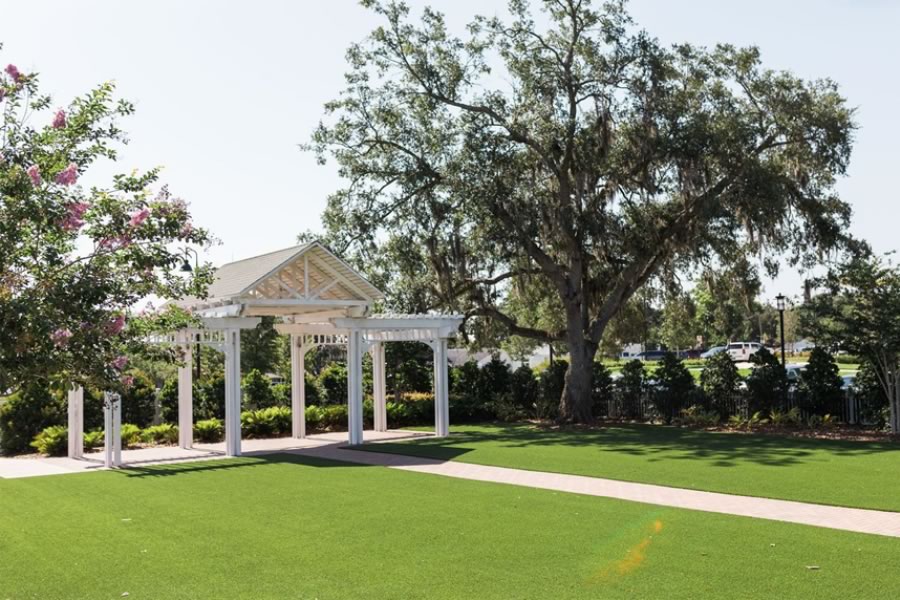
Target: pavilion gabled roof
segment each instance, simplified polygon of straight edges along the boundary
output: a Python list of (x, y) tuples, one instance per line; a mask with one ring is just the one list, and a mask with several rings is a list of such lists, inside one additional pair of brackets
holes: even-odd
[(343, 307), (365, 306), (384, 298), (384, 294), (359, 273), (318, 241), (304, 244), (225, 264), (217, 269), (206, 300), (200, 301), (191, 299), (183, 304), (197, 311), (224, 305), (242, 305), (241, 314), (256, 315), (268, 314), (279, 315), (296, 314)]

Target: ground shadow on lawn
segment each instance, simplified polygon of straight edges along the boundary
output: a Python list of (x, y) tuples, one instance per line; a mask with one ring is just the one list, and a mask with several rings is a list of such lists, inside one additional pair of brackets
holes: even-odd
[(507, 448), (544, 447), (593, 447), (603, 451), (643, 457), (649, 461), (678, 460), (701, 460), (715, 466), (729, 467), (741, 462), (784, 467), (823, 460), (823, 455), (858, 456), (892, 452), (900, 459), (900, 445), (889, 442), (872, 442), (810, 439), (784, 436), (702, 431), (668, 426), (631, 424), (609, 426), (587, 429), (545, 427), (529, 424), (492, 424), (490, 431), (465, 430), (454, 432), (449, 438), (424, 438), (402, 443), (380, 443), (366, 446), (363, 450), (408, 453), (414, 453), (436, 459), (450, 460), (482, 444)]
[(243, 456), (238, 458), (162, 464), (147, 466), (137, 466), (127, 465), (123, 468), (112, 471), (128, 477), (168, 477), (218, 471), (245, 470), (251, 468), (276, 464), (291, 464), (321, 468), (350, 467), (364, 467), (368, 465), (345, 462), (317, 457), (291, 453), (272, 454)]

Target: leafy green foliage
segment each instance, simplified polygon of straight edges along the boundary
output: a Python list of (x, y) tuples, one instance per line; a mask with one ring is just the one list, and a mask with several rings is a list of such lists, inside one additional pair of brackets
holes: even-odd
[(318, 379), (318, 386), (323, 392), (325, 400), (330, 404), (347, 403), (348, 393), (347, 370), (345, 364), (335, 362), (327, 365), (320, 373)]
[(527, 1), (512, 2), (510, 19), (477, 17), (463, 40), (454, 36), (440, 13), (427, 9), (416, 23), (404, 2), (365, 2), (384, 21), (365, 42), (349, 48), (346, 86), (338, 98), (326, 105), (326, 117), (309, 145), (322, 161), (333, 157), (348, 184), (330, 197), (324, 219), (333, 248), (372, 268), (382, 289), (397, 290), (395, 301), (420, 307), (440, 307), (465, 313), (474, 332), (501, 327), (509, 334), (568, 346), (571, 368), (559, 413), (564, 421), (590, 421), (592, 362), (607, 326), (648, 281), (713, 262), (731, 265), (757, 255), (764, 242), (770, 257), (786, 254), (791, 262), (813, 261), (818, 254), (843, 244), (851, 210), (835, 193), (836, 178), (845, 174), (852, 146), (853, 112), (830, 79), (808, 81), (764, 67), (758, 49), (720, 45), (710, 49), (684, 44), (667, 47), (635, 26), (622, 3), (542, 3), (543, 18), (535, 18)]
[(695, 387), (694, 379), (682, 361), (673, 352), (666, 352), (654, 374), (657, 385), (653, 396), (656, 407), (661, 416), (666, 422), (670, 422), (681, 413), (682, 409), (690, 404), (693, 398)]
[(143, 442), (164, 445), (170, 445), (177, 444), (179, 434), (178, 427), (170, 423), (162, 423), (162, 424), (151, 426), (146, 428), (142, 431), (141, 436)]
[(731, 412), (730, 407), (738, 389), (741, 378), (737, 368), (726, 351), (709, 358), (701, 375), (701, 387), (709, 400), (714, 410), (724, 417)]
[(607, 412), (606, 408), (609, 402), (613, 397), (614, 384), (610, 370), (601, 362), (594, 362), (592, 381), (592, 399), (593, 413), (595, 417)]
[(279, 335), (274, 328), (275, 318), (270, 316), (263, 316), (257, 328), (241, 330), (241, 371), (247, 373), (256, 370), (264, 374), (277, 372), (279, 364), (282, 360), (283, 347), (279, 339)]
[(777, 357), (765, 348), (762, 348), (752, 356), (750, 360), (754, 367), (746, 378), (748, 403), (748, 410), (750, 414), (757, 413), (767, 414), (776, 408), (784, 406), (787, 399), (788, 389), (788, 382), (786, 370)]
[(122, 448), (131, 448), (136, 446), (142, 442), (142, 433), (140, 427), (131, 423), (123, 423), (121, 427), (121, 432)]
[(30, 444), (34, 448), (40, 453), (49, 456), (62, 456), (66, 454), (68, 446), (66, 441), (68, 440), (66, 427), (59, 425), (55, 425), (46, 428), (39, 433)]
[(92, 431), (85, 431), (83, 435), (83, 450), (86, 452), (90, 452), (103, 447), (105, 434), (102, 430), (94, 430)]
[(253, 369), (244, 376), (242, 384), (243, 394), (243, 400), (247, 408), (252, 409), (262, 409), (271, 407), (275, 405), (275, 396), (270, 381), (262, 372), (257, 369)]
[(628, 419), (634, 419), (640, 416), (635, 407), (639, 407), (646, 388), (646, 382), (647, 374), (643, 362), (635, 359), (625, 363), (621, 371), (621, 376), (615, 383), (622, 405), (617, 412)]
[(30, 451), (32, 440), (42, 431), (48, 427), (65, 423), (66, 415), (65, 403), (58, 394), (51, 394), (46, 387), (39, 384), (33, 384), (7, 397), (0, 400), (0, 451), (5, 454), (16, 454)]
[(810, 412), (819, 415), (839, 413), (845, 397), (842, 388), (843, 382), (840, 376), (840, 370), (832, 355), (820, 347), (814, 347), (810, 354), (808, 363), (800, 378), (800, 391), (803, 407)]
[(108, 185), (81, 186), (76, 183), (99, 160), (114, 160), (125, 137), (117, 121), (133, 112), (133, 104), (116, 98), (113, 83), (103, 83), (52, 114), (50, 98), (40, 92), (36, 73), (0, 77), (3, 111), (0, 123), (3, 152), (0, 168), (0, 268), (0, 367), (2, 389), (15, 389), (45, 380), (62, 390), (74, 381), (98, 389), (125, 391), (129, 384), (121, 357), (135, 353), (176, 361), (176, 353), (143, 342), (147, 333), (190, 321), (178, 308), (141, 316), (131, 314), (132, 307), (147, 295), (167, 299), (204, 295), (212, 270), (203, 264), (187, 279), (176, 272), (185, 245), (206, 245), (211, 239), (205, 230), (193, 226), (186, 202), (172, 197), (165, 186), (157, 189), (159, 170), (115, 176)]
[(196, 441), (204, 443), (214, 443), (221, 442), (224, 438), (224, 426), (222, 420), (215, 418), (196, 421), (193, 428), (194, 437)]
[(897, 317), (900, 312), (900, 266), (892, 265), (879, 258), (860, 253), (832, 270), (826, 277), (816, 282), (823, 289), (803, 308), (801, 319), (806, 329), (813, 332), (821, 343), (832, 348), (840, 348), (865, 358), (874, 369), (889, 406), (888, 425), (894, 433), (900, 432), (900, 321)]
[(122, 421), (133, 423), (142, 428), (150, 425), (154, 419), (156, 397), (157, 391), (153, 383), (145, 373), (131, 370), (130, 374), (133, 379), (133, 383), (125, 388), (121, 394)]

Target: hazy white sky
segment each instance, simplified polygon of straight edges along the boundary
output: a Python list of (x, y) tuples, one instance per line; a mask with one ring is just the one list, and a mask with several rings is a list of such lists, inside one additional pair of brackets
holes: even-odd
[[(108, 181), (108, 174), (163, 165), (163, 179), (174, 193), (190, 202), (197, 221), (225, 242), (207, 256), (216, 264), (292, 245), (299, 231), (318, 228), (326, 196), (340, 185), (334, 165), (318, 166), (312, 156), (299, 151), (322, 115), (322, 104), (337, 95), (343, 85), (344, 51), (351, 42), (362, 40), (379, 22), (354, 0), (215, 2), (161, 0), (127, 1), (1, 0), (0, 5), (0, 64), (15, 63), (23, 70), (40, 72), (44, 89), (61, 105), (101, 81), (115, 79), (121, 95), (136, 102), (138, 113), (122, 123), (132, 139), (116, 165), (95, 170), (90, 181)], [(805, 78), (831, 77), (839, 82), (850, 103), (858, 108), (859, 130), (849, 177), (840, 183), (840, 192), (855, 208), (853, 232), (871, 241), (878, 252), (899, 249), (896, 174), (900, 167), (900, 138), (898, 61), (900, 57), (900, 0), (631, 0), (630, 9), (637, 21), (666, 44), (684, 41), (708, 46), (721, 41), (741, 45), (758, 44), (768, 67), (790, 70)], [(414, 8), (430, 4), (445, 11), (451, 26), (460, 29), (475, 14), (503, 13), (506, 0), (411, 0)], [(767, 285), (766, 295), (799, 293), (800, 275), (788, 272)]]

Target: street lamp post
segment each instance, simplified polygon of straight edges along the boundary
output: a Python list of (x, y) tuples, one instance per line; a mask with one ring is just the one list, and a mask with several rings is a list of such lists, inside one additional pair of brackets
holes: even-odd
[(782, 294), (776, 295), (776, 305), (779, 312), (780, 320), (781, 357), (782, 365), (786, 366), (785, 351), (785, 334), (784, 315), (786, 300), (785, 296)]
[[(180, 268), (180, 272), (189, 274), (194, 272), (195, 269), (199, 268), (199, 256), (197, 251), (189, 247), (185, 247), (183, 251), (184, 253), (184, 259)], [(196, 345), (195, 343), (196, 365), (196, 370), (195, 377), (198, 382), (201, 376), (201, 346), (199, 342), (199, 334), (197, 334)], [(194, 258), (194, 267), (191, 266), (189, 259), (192, 254)]]

